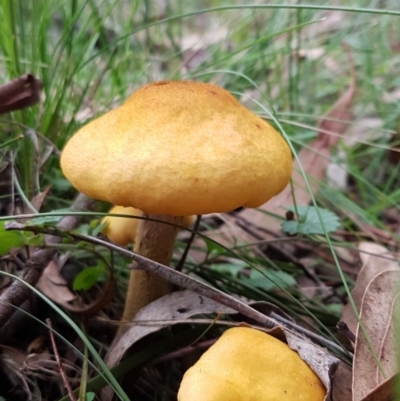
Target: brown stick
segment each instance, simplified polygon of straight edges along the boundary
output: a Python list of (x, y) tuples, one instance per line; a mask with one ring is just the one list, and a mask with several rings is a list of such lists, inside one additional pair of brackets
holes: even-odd
[[(134, 248), (134, 252), (161, 264), (169, 266), (171, 261), (173, 249), (176, 237), (179, 227), (171, 225), (143, 219), (139, 222), (137, 237)], [(131, 270), (124, 312), (122, 321), (131, 321), (140, 309), (157, 299), (167, 294), (170, 290), (170, 285), (166, 280), (150, 271), (140, 269), (140, 264), (139, 269)], [(149, 218), (162, 221), (173, 224), (182, 225), (183, 221), (183, 217), (177, 217), (165, 215), (148, 215)]]
[(58, 351), (53, 332), (52, 321), (48, 318), (47, 317), (46, 322), (49, 328), (49, 332), (53, 350), (59, 371), (66, 390), (71, 401), (76, 401), (76, 398), (74, 394), (70, 384), (66, 373), (63, 367), (61, 359), (59, 354)]
[[(16, 310), (14, 306), (19, 306), (30, 297), (30, 289), (19, 281), (15, 280), (0, 297), (0, 327), (2, 327), (10, 318)], [(41, 276), (43, 271), (55, 254), (57, 250), (48, 248), (49, 249), (40, 249), (35, 252), (30, 259), (26, 262), (22, 277), (24, 281), (33, 286), (35, 286)], [(57, 225), (58, 229), (68, 231), (78, 226), (81, 216), (66, 216), (61, 219)], [(80, 194), (76, 199), (70, 211), (81, 211), (89, 208), (93, 205), (94, 201)], [(44, 237), (47, 244), (55, 244), (60, 242), (60, 237), (48, 235)]]

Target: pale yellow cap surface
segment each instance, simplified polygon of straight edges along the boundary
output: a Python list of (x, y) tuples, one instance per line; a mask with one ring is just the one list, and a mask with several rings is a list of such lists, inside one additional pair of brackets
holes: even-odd
[[(106, 216), (102, 219), (101, 223), (106, 224), (102, 231), (102, 233), (108, 237), (111, 241), (119, 245), (124, 246), (135, 241), (136, 237), (137, 229), (139, 223), (139, 219), (128, 217)], [(136, 217), (142, 215), (141, 211), (135, 208), (131, 207), (113, 206), (109, 211), (109, 213), (114, 214), (118, 214), (132, 216)]]
[[(106, 216), (102, 219), (101, 223), (106, 225), (101, 232), (110, 240), (116, 244), (123, 246), (135, 242), (140, 219), (128, 217)], [(110, 214), (118, 214), (130, 216), (142, 216), (143, 213), (138, 209), (131, 207), (113, 206), (109, 211)], [(188, 227), (194, 222), (195, 218), (194, 216), (184, 216), (182, 223), (183, 227)]]
[(327, 391), (316, 375), (295, 351), (291, 350), (288, 345), (267, 334), (255, 329), (240, 327), (227, 330), (201, 357), (198, 362), (185, 373), (178, 394), (178, 401), (323, 401)]
[(167, 214), (177, 216), (229, 211), (241, 206), (248, 207), (258, 207), (283, 190), (290, 178), (292, 166), (291, 153), (285, 141), (269, 124), (245, 108), (225, 90), (215, 85), (186, 81), (163, 81), (148, 84), (133, 93), (123, 105), (86, 125), (73, 136), (67, 144), (61, 156), (61, 167), (66, 177), (77, 189), (90, 197), (107, 201), (118, 205), (135, 207), (149, 214)]

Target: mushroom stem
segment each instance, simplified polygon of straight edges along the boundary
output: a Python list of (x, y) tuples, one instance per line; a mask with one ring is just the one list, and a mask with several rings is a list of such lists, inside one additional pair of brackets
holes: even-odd
[[(175, 226), (145, 219), (140, 221), (134, 248), (134, 252), (165, 265), (169, 265), (171, 261), (175, 240), (179, 227), (183, 222), (183, 217), (166, 215), (149, 215), (143, 214), (143, 217), (147, 217), (168, 223), (175, 224)], [(123, 321), (131, 321), (140, 309), (157, 299), (168, 293), (170, 289), (169, 283), (154, 273), (143, 270), (138, 270), (131, 270), (123, 316)]]

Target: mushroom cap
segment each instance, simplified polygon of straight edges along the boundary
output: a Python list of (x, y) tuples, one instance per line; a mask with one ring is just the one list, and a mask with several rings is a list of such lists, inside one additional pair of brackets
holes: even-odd
[(215, 85), (188, 81), (162, 81), (145, 85), (132, 94), (123, 105), (109, 112), (80, 129), (69, 141), (62, 152), (61, 167), (66, 177), (77, 189), (90, 197), (107, 201), (118, 205), (135, 207), (149, 214), (165, 214), (180, 216), (229, 211), (239, 207), (258, 207), (283, 190), (291, 176), (292, 162), (290, 149), (281, 136), (266, 122), (241, 105), (229, 92)]
[[(102, 232), (108, 239), (117, 244), (121, 246), (124, 246), (135, 241), (136, 237), (137, 229), (139, 223), (139, 219), (128, 217), (106, 216), (102, 219), (101, 223), (106, 224), (102, 231)], [(109, 211), (109, 213), (114, 214), (120, 214), (137, 217), (142, 215), (141, 211), (135, 208), (131, 207), (113, 206)]]
[[(123, 246), (135, 242), (140, 219), (128, 217), (120, 217), (107, 215), (100, 222), (106, 225), (101, 232), (110, 240), (116, 244)], [(143, 215), (142, 211), (133, 207), (113, 206), (109, 211), (110, 214), (118, 214), (137, 217)], [(188, 227), (194, 222), (195, 218), (194, 216), (184, 216), (182, 223), (183, 227)]]
[(292, 401), (296, 400), (309, 401), (323, 401), (326, 394), (325, 388), (317, 376), (295, 351), (291, 350), (287, 344), (266, 333), (251, 328), (239, 327), (227, 330), (200, 358), (195, 365), (186, 371), (182, 380), (178, 394), (178, 401)]

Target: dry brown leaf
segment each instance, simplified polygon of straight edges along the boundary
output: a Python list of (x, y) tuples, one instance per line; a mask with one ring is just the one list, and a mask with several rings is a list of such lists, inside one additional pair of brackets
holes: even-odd
[(400, 380), (400, 375), (397, 374), (389, 378), (383, 382), (375, 389), (366, 395), (361, 401), (395, 401), (394, 394), (394, 390), (396, 381)]
[[(398, 372), (396, 356), (395, 327), (393, 315), (398, 313), (399, 301), (398, 295), (400, 282), (400, 272), (397, 267), (396, 269), (383, 272), (375, 276), (366, 289), (362, 302), (360, 316), (362, 322), (369, 340), (368, 343), (359, 325), (357, 332), (353, 368), (353, 401), (361, 401), (370, 392), (380, 385), (387, 377), (391, 377)], [(370, 345), (374, 352), (385, 375), (383, 377), (370, 349)]]
[(22, 109), (36, 104), (40, 99), (40, 94), (42, 85), (41, 81), (30, 74), (26, 74), (12, 81), (6, 83), (0, 86), (0, 114)]
[[(40, 211), (42, 205), (47, 195), (51, 188), (51, 186), (47, 186), (44, 190), (35, 196), (31, 201), (32, 206), (38, 211)], [(27, 215), (29, 212), (30, 214), (30, 210), (26, 210)]]
[(349, 127), (346, 133), (346, 136), (343, 141), (347, 147), (352, 147), (360, 143), (371, 144), (383, 136), (387, 136), (388, 132), (383, 133), (382, 131), (384, 126), (383, 120), (375, 116), (369, 117), (364, 117), (357, 120)]
[(331, 394), (332, 401), (352, 401), (352, 373), (351, 368), (343, 363), (339, 363), (338, 367), (332, 379), (332, 396)]
[(289, 347), (297, 352), (300, 356), (311, 368), (318, 376), (330, 395), (330, 392), (332, 377), (335, 372), (339, 362), (337, 358), (330, 354), (324, 349), (316, 346), (316, 345), (300, 336), (283, 328), (284, 333)]
[[(169, 320), (179, 320), (186, 319), (194, 315), (209, 313), (237, 313), (232, 309), (224, 306), (210, 299), (197, 294), (191, 291), (188, 290), (184, 291), (180, 291), (169, 294), (153, 302), (139, 311), (132, 323), (116, 337), (111, 345), (105, 358), (106, 364), (111, 367), (120, 361), (128, 349), (135, 343), (142, 338), (152, 333), (160, 330), (169, 325), (170, 321), (166, 324), (162, 321)], [(155, 325), (141, 325), (140, 322), (145, 322), (152, 321)]]
[(29, 344), (26, 349), (28, 353), (29, 354), (36, 353), (40, 353), (44, 351), (47, 347), (48, 339), (46, 336), (42, 335), (35, 337)]
[(64, 305), (74, 300), (76, 297), (68, 288), (66, 280), (61, 276), (58, 268), (55, 262), (51, 261), (47, 266), (44, 271), (37, 284), (37, 288), (44, 294), (53, 301), (59, 304)]
[[(7, 379), (13, 386), (16, 391), (21, 399), (25, 396), (28, 401), (32, 401), (31, 393), (25, 373), (23, 369), (24, 362), (27, 356), (13, 348), (4, 345), (0, 345), (0, 362), (2, 365), (2, 372), (6, 375)], [(2, 377), (2, 381), (4, 381), (5, 377)]]
[[(361, 304), (363, 296), (367, 287), (373, 278), (378, 274), (384, 271), (399, 268), (398, 263), (394, 255), (386, 248), (381, 245), (371, 242), (363, 242), (358, 245), (358, 249), (360, 254), (360, 258), (362, 262), (362, 267), (358, 275), (355, 286), (351, 293), (353, 299), (358, 311), (360, 311)], [(350, 303), (348, 303), (343, 308), (341, 320), (345, 322), (352, 333), (356, 332), (358, 321)]]

